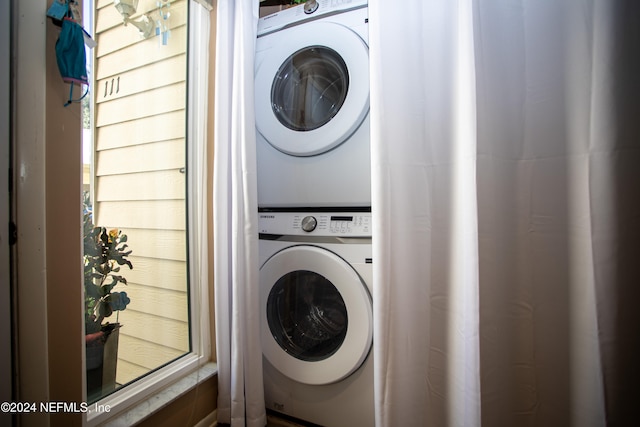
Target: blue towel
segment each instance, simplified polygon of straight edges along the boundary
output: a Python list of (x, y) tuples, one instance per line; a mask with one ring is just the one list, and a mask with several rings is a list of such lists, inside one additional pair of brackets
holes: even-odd
[(71, 84), (69, 100), (65, 106), (74, 101), (78, 101), (85, 97), (89, 88), (79, 100), (72, 100), (73, 87), (74, 83), (88, 85), (88, 79), (86, 67), (86, 58), (83, 31), (80, 25), (72, 19), (65, 17), (62, 22), (61, 32), (56, 43), (56, 57), (59, 70), (64, 81)]

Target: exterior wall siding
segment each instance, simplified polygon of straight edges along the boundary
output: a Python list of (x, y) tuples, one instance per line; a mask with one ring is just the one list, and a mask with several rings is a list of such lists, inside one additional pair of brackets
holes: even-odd
[[(118, 228), (128, 235), (133, 270), (124, 267), (121, 272), (129, 284), (122, 287), (132, 299), (127, 309), (119, 313), (117, 319), (123, 326), (120, 330), (117, 382), (124, 384), (180, 356), (189, 350), (185, 209), (185, 152), (187, 9), (187, 0), (171, 1), (170, 32), (168, 45), (161, 46), (156, 36), (143, 40), (132, 25), (124, 26), (112, 0), (101, 0), (97, 2), (95, 38), (98, 44), (95, 50), (95, 132), (94, 223), (109, 228)], [(156, 0), (140, 0), (137, 16), (156, 9)], [(116, 321), (115, 315), (109, 320)]]

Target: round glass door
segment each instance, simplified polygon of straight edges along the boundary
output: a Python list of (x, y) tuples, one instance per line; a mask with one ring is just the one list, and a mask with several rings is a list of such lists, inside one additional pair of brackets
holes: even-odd
[(271, 90), (271, 96), (273, 112), (280, 123), (290, 129), (296, 131), (309, 131), (314, 130), (328, 123), (338, 112), (344, 103), (347, 94), (349, 83), (348, 69), (342, 57), (332, 49), (321, 46), (312, 46), (300, 50), (287, 58), (277, 72)]
[(309, 271), (298, 270), (286, 274), (277, 281), (269, 294), (267, 301), (267, 318), (271, 334), (283, 350), (294, 357), (304, 361), (316, 361), (323, 360), (332, 355), (340, 348), (346, 335), (348, 323), (348, 315), (344, 301), (336, 287), (324, 277), (317, 273)]
[(304, 25), (286, 29), (259, 38), (257, 44), (255, 82), (255, 98), (256, 126), (259, 133), (274, 148), (284, 153), (295, 156), (313, 156), (329, 151), (346, 140), (359, 128), (369, 111), (369, 68), (368, 47), (359, 35), (344, 26), (326, 22), (311, 22)]
[(333, 383), (347, 377), (361, 366), (369, 352), (372, 341), (373, 322), (371, 298), (365, 284), (353, 268), (336, 254), (318, 247), (307, 245), (296, 245), (280, 251), (267, 260), (260, 270), (261, 316), (261, 330), (263, 354), (268, 361), (285, 376), (302, 383), (316, 385)]

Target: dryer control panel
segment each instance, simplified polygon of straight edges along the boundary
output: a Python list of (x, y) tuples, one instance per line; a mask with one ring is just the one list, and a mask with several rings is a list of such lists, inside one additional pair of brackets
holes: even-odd
[(258, 22), (257, 36), (260, 37), (266, 34), (306, 22), (312, 20), (345, 12), (357, 9), (366, 8), (368, 4), (368, 0), (309, 0), (306, 5), (300, 4), (260, 18)]
[(366, 212), (259, 212), (259, 233), (263, 234), (284, 235), (302, 235), (353, 237), (371, 237), (371, 212)]

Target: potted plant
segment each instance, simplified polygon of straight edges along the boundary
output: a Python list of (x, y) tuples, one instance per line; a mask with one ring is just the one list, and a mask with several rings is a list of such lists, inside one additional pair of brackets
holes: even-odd
[(99, 397), (115, 389), (115, 378), (119, 323), (116, 314), (116, 321), (112, 323), (104, 320), (126, 308), (130, 301), (125, 291), (114, 291), (114, 287), (120, 283), (127, 285), (127, 280), (119, 273), (123, 265), (133, 269), (132, 263), (126, 258), (132, 253), (127, 244), (127, 236), (117, 229), (108, 230), (104, 227), (93, 225), (91, 208), (86, 196), (83, 215), (84, 229), (84, 276), (85, 330), (87, 374), (87, 392), (89, 397)]

